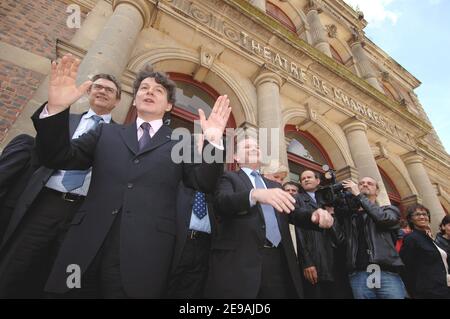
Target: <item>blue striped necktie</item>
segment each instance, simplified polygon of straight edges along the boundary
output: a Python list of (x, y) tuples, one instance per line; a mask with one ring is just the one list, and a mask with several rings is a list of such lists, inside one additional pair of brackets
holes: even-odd
[[(266, 227), (266, 237), (276, 248), (281, 241), (281, 235), (279, 230), (278, 223), (276, 217), (274, 208), (270, 205), (264, 204), (260, 204), (262, 209), (265, 223)], [(261, 176), (257, 171), (253, 171), (251, 174), (255, 179), (255, 185), (257, 189), (265, 189), (265, 187)]]
[[(84, 181), (87, 175), (90, 171), (92, 169), (87, 169), (89, 170), (70, 170), (66, 171), (63, 177), (61, 182), (67, 191), (68, 192), (81, 187), (84, 183)], [(90, 127), (88, 131), (93, 129), (98, 126), (98, 125), (103, 119), (103, 118), (97, 115), (92, 115), (91, 119), (94, 121), (94, 124)]]

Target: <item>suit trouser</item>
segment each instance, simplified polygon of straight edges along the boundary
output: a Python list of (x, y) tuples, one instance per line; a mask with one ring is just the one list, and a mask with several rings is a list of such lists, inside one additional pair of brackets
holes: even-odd
[(119, 212), (116, 217), (101, 248), (88, 268), (81, 276), (81, 288), (73, 288), (68, 292), (64, 294), (49, 294), (47, 298), (71, 298), (96, 299), (100, 298), (109, 299), (123, 299), (128, 298), (123, 287), (120, 271), (120, 232), (121, 216), (122, 212)]
[(262, 268), (262, 275), (260, 288), (257, 297), (259, 299), (285, 299), (298, 298), (294, 286), (288, 265), (281, 243), (278, 247), (268, 248), (262, 248), (262, 255), (263, 259)]
[(171, 275), (169, 282), (167, 298), (183, 299), (202, 298), (204, 297), (204, 288), (206, 281), (208, 269), (208, 264), (211, 240), (209, 236), (197, 238), (187, 238), (180, 261)]
[(0, 298), (43, 298), (43, 290), (60, 246), (63, 240), (74, 214), (79, 210), (84, 198), (71, 202), (63, 199), (62, 194), (44, 187), (30, 207), (17, 229), (2, 249), (0, 253)]

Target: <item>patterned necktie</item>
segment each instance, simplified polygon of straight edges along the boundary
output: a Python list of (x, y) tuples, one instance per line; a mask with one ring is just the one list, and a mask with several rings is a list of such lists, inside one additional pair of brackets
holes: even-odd
[[(91, 169), (87, 169), (89, 170), (69, 170), (65, 172), (61, 182), (65, 189), (69, 192), (82, 186), (87, 175), (89, 173)], [(103, 119), (103, 118), (97, 115), (92, 115), (91, 119), (95, 122), (94, 123), (86, 132), (87, 132), (93, 129), (98, 126), (98, 125)]]
[[(265, 204), (260, 204), (262, 209), (265, 223), (266, 227), (266, 237), (276, 248), (281, 241), (281, 235), (279, 230), (277, 221), (274, 208), (272, 206)], [(255, 179), (255, 185), (257, 189), (265, 189), (263, 181), (260, 175), (257, 171), (253, 171), (251, 174)]]
[(200, 219), (204, 218), (207, 214), (206, 204), (205, 195), (204, 193), (196, 191), (194, 198), (193, 208), (192, 208), (194, 215), (198, 217)]
[(143, 131), (143, 135), (141, 137), (138, 142), (139, 144), (139, 149), (140, 151), (144, 149), (148, 144), (151, 141), (150, 132), (151, 125), (149, 123), (145, 122), (143, 122), (140, 127), (141, 127)]

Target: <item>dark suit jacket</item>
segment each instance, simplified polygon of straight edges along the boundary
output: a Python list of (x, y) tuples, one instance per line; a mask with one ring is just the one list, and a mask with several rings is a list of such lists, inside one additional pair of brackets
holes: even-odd
[[(450, 298), (450, 287), (447, 286), (447, 272), (439, 252), (434, 244), (432, 239), (423, 232), (415, 230), (404, 237), (404, 242), (400, 251), (400, 256), (405, 265), (404, 272), (402, 276), (409, 293), (415, 298)], [(447, 256), (447, 262), (450, 262), (450, 256)]]
[(33, 160), (37, 157), (33, 155), (34, 141), (34, 137), (25, 134), (21, 134), (12, 139), (4, 149), (0, 158), (0, 244), (8, 225), (13, 211), (18, 199), (22, 193), (31, 175), (37, 167), (37, 163)]
[[(17, 201), (8, 226), (5, 233), (1, 247), (4, 247), (21, 222), (27, 211), (34, 201), (51, 176), (55, 173), (55, 169), (51, 169), (44, 166), (37, 166), (24, 182), (20, 196)], [(69, 139), (72, 137), (83, 115), (84, 114), (70, 114), (69, 119)], [(38, 163), (37, 154), (33, 154), (34, 161)], [(32, 151), (36, 153), (36, 150)]]
[(68, 134), (68, 110), (44, 119), (39, 119), (40, 109), (32, 117), (38, 133), (36, 139), (37, 148), (44, 164), (52, 168), (73, 169), (86, 169), (92, 166), (92, 177), (89, 192), (80, 210), (74, 217), (70, 228), (65, 238), (46, 286), (46, 291), (58, 293), (66, 292), (67, 266), (71, 264), (78, 264), (83, 274), (98, 252), (111, 227), (117, 213), (122, 214), (120, 229), (120, 263), (122, 283), (125, 291), (129, 297), (146, 298), (155, 298), (163, 295), (173, 256), (176, 229), (175, 214), (177, 187), (182, 179), (190, 187), (201, 189), (206, 192), (214, 186), (221, 172), (222, 164), (197, 164), (175, 163), (171, 157), (172, 148), (179, 142), (171, 139), (171, 129), (163, 125), (153, 137), (149, 145), (140, 152), (138, 148), (136, 122), (126, 126), (113, 124), (106, 125), (100, 124), (97, 128), (70, 142)]
[[(207, 298), (256, 298), (260, 287), (262, 264), (262, 250), (265, 240), (265, 224), (262, 210), (260, 204), (250, 207), (249, 194), (253, 187), (250, 180), (244, 171), (234, 172), (225, 172), (219, 181), (215, 196), (216, 214), (220, 217), (220, 221), (217, 225), (217, 232), (213, 239), (210, 262), (210, 271), (207, 282), (206, 294)], [(281, 245), (287, 260), (288, 269), (299, 298), (303, 297), (303, 292), (300, 273), (289, 229), (289, 222), (303, 225), (307, 227), (316, 228), (311, 222), (311, 212), (301, 211), (298, 206), (296, 210), (289, 215), (278, 213), (276, 215), (282, 239)], [(280, 184), (264, 179), (267, 188), (281, 188)]]
[[(300, 227), (296, 227), (296, 234), (298, 258), (302, 273), (305, 268), (315, 266), (318, 274), (319, 281), (333, 281), (335, 275), (334, 266), (334, 251), (336, 247), (344, 241), (343, 234), (338, 227), (336, 219), (333, 228), (322, 230), (303, 229)], [(301, 207), (312, 212), (318, 209), (317, 204), (307, 193), (303, 192), (298, 194), (299, 202), (300, 207)]]
[[(177, 196), (176, 215), (177, 226), (176, 237), (176, 244), (172, 268), (174, 271), (180, 261), (185, 244), (186, 244), (188, 231), (189, 230), (192, 208), (194, 200), (195, 190), (191, 188), (187, 187), (182, 183), (179, 184)], [(205, 194), (207, 205), (209, 218), (211, 226), (211, 234), (214, 234), (216, 225), (215, 221), (215, 217), (213, 205), (213, 198), (212, 194)]]

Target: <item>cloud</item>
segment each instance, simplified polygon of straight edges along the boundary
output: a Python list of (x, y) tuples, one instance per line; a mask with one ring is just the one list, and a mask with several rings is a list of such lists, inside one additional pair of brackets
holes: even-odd
[[(390, 22), (393, 26), (396, 24), (400, 14), (399, 12), (395, 12), (388, 9), (388, 6), (397, 0), (343, 0), (355, 9), (357, 5), (361, 11), (363, 11), (365, 18), (369, 23), (371, 27), (381, 26), (386, 21)], [(438, 2), (441, 0), (430, 0), (429, 1)]]

